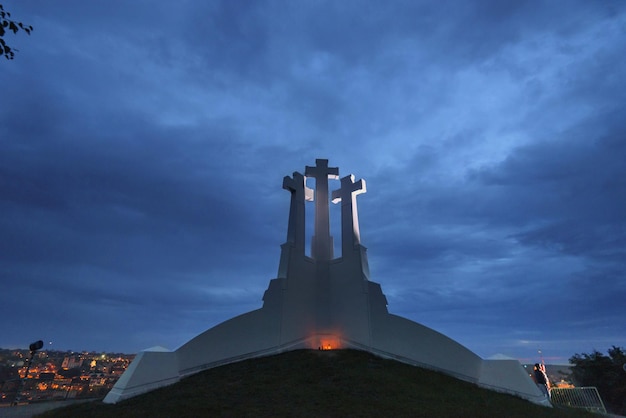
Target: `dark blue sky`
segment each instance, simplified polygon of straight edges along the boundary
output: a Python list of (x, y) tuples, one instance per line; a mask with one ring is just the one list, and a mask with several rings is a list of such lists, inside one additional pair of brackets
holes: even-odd
[(57, 349), (135, 352), (158, 344), (173, 349), (217, 323), (261, 306), (262, 294), (277, 271), (280, 248), (286, 237), (289, 194), (281, 188), (283, 177), (325, 158), (344, 175), (366, 179), (368, 192), (358, 197), (362, 242), (368, 249), (372, 280), (381, 283), (391, 312), (439, 330), (485, 358), (498, 353), (533, 362), (541, 349), (548, 362), (564, 362), (575, 353), (626, 345), (626, 5), (621, 1), (412, 1), (368, 2), (217, 1), (197, 2), (147, 1), (4, 1), (13, 18), (34, 26), (32, 36), (7, 34), (4, 39), (18, 50), (14, 61), (0, 61), (0, 287), (1, 347), (24, 347), (41, 338)]

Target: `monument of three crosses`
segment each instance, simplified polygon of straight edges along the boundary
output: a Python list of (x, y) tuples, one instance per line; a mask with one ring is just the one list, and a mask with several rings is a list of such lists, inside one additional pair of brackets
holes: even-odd
[[(304, 175), (298, 172), (284, 178), (282, 187), (291, 193), (286, 243), (282, 244), (277, 277), (271, 280), (264, 294), (262, 308), (238, 316), (210, 328), (173, 351), (160, 347), (154, 347), (140, 352), (103, 401), (114, 403), (150, 390), (175, 383), (183, 377), (219, 365), (296, 349), (330, 349), (353, 348), (414, 365), (439, 371), (490, 389), (514, 394), (537, 403), (548, 402), (517, 360), (485, 360), (455, 341), (432, 329), (388, 312), (386, 299), (379, 284), (371, 281), (366, 250), (361, 244), (356, 197), (366, 191), (366, 182), (349, 175), (340, 179), (338, 188), (329, 196), (329, 180), (339, 180), (339, 168), (328, 166), (328, 160), (317, 158), (315, 166), (305, 166)], [(341, 257), (334, 258), (329, 215), (330, 199), (335, 203), (341, 203)], [(307, 256), (305, 230), (307, 202), (314, 202), (314, 234), (311, 240), (311, 254)], [(315, 178), (315, 191), (307, 186), (307, 178)]]

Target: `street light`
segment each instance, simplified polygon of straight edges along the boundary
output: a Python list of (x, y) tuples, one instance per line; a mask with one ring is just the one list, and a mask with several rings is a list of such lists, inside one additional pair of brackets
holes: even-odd
[(42, 348), (44, 344), (42, 340), (37, 340), (39, 341), (34, 342), (29, 345), (30, 355), (29, 359), (27, 361), (27, 366), (25, 374), (21, 381), (18, 391), (16, 394), (13, 405), (17, 405), (21, 401), (21, 397), (25, 381), (27, 379), (30, 367), (35, 353)]
[(42, 348), (44, 343), (43, 342), (42, 340), (39, 340), (35, 342), (30, 344), (29, 348), (31, 353), (32, 354)]

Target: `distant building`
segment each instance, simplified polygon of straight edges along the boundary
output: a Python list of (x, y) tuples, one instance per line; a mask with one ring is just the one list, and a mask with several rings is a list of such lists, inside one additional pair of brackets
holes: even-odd
[(83, 360), (80, 358), (76, 356), (69, 356), (64, 358), (61, 368), (66, 370), (74, 368), (79, 368), (82, 366)]

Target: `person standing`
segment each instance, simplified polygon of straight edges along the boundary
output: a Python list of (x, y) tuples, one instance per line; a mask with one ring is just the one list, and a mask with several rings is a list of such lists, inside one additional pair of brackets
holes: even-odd
[(545, 369), (545, 365), (537, 363), (534, 366), (534, 375), (536, 383), (539, 387), (544, 395), (548, 398), (550, 398), (550, 384)]

